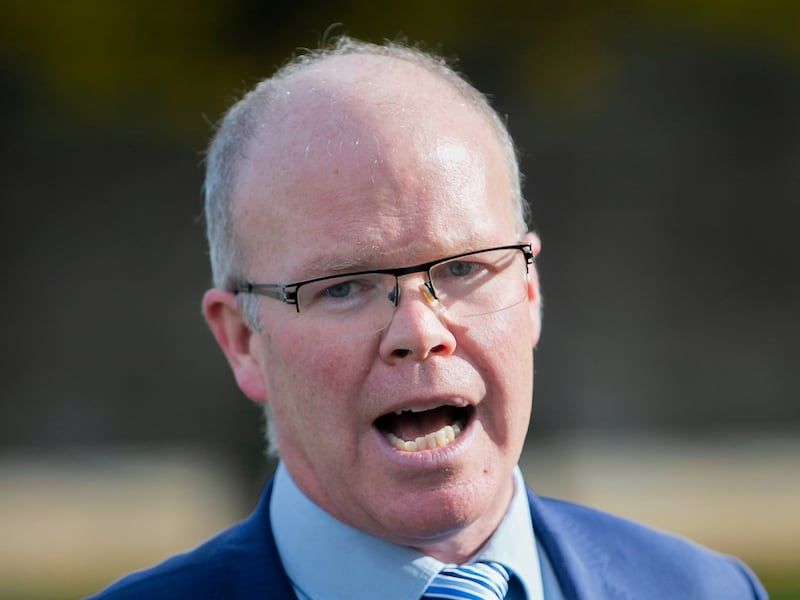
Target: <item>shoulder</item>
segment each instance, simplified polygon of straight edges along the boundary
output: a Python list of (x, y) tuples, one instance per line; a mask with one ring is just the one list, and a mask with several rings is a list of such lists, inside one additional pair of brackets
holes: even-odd
[(190, 598), (194, 600), (225, 600), (237, 598), (266, 597), (278, 599), (294, 597), (289, 580), (281, 564), (274, 541), (268, 516), (268, 505), (271, 486), (268, 486), (254, 512), (245, 520), (224, 531), (190, 552), (175, 556), (153, 567), (124, 577), (103, 591), (87, 600), (118, 600), (137, 599), (160, 600)]
[(191, 552), (175, 556), (153, 567), (125, 576), (103, 591), (87, 600), (120, 600), (138, 598), (146, 598), (156, 600), (171, 598), (209, 598), (213, 597), (209, 592), (212, 588), (219, 561), (223, 560), (224, 552), (220, 552), (220, 538), (214, 538)]
[(180, 598), (208, 599), (221, 597), (215, 591), (227, 577), (227, 572), (239, 561), (248, 560), (248, 556), (242, 554), (242, 540), (247, 537), (248, 523), (243, 522), (223, 532), (192, 551), (175, 556), (153, 567), (129, 575), (121, 579), (96, 596), (91, 600), (121, 600), (137, 598), (146, 598), (154, 600)]
[(597, 510), (564, 501), (540, 498), (528, 492), (535, 532), (558, 572), (579, 589), (603, 590), (605, 597), (692, 598), (767, 598), (766, 593), (753, 573), (737, 559), (717, 553), (688, 540)]

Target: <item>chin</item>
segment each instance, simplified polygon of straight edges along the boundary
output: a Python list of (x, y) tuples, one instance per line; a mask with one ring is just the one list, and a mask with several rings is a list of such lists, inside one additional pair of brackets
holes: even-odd
[[(410, 491), (406, 489), (402, 492), (383, 499), (376, 515), (382, 531), (376, 533), (380, 536), (400, 544), (418, 548), (446, 542), (473, 528), (487, 531), (481, 542), (493, 531), (505, 513), (513, 491), (511, 472), (506, 475), (486, 473), (484, 469), (478, 469), (479, 475), (464, 471), (434, 485), (421, 485)], [(504, 478), (510, 483), (504, 485)]]

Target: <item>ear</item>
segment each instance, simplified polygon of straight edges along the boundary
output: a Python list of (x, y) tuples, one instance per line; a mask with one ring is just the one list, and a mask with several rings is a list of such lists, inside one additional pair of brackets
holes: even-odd
[[(534, 348), (537, 344), (541, 333), (542, 301), (539, 284), (538, 272), (535, 263), (529, 266), (528, 293), (528, 302), (532, 327), (532, 345)], [(530, 243), (534, 258), (541, 252), (541, 241), (536, 234), (530, 232), (523, 237), (522, 241), (526, 243)]]
[(252, 330), (246, 322), (233, 293), (218, 289), (210, 289), (204, 295), (202, 303), (203, 314), (217, 342), (228, 360), (239, 388), (251, 400), (258, 403), (266, 403), (266, 389), (262, 364), (262, 352), (258, 332)]

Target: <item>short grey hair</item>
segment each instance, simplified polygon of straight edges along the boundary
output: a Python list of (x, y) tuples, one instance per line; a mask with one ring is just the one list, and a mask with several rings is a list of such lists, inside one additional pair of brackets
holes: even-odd
[[(431, 73), (447, 83), (485, 117), (496, 133), (503, 149), (512, 187), (511, 191), (519, 237), (526, 233), (529, 208), (522, 195), (522, 184), (515, 146), (504, 120), (492, 107), (488, 99), (450, 66), (444, 58), (418, 48), (395, 42), (387, 42), (381, 45), (359, 41), (346, 36), (341, 36), (332, 41), (328, 46), (306, 52), (290, 60), (270, 77), (263, 80), (231, 107), (220, 121), (206, 153), (206, 173), (204, 185), (206, 229), (214, 287), (232, 290), (235, 281), (243, 277), (244, 259), (242, 247), (236, 237), (233, 206), (239, 164), (248, 143), (261, 131), (258, 126), (268, 112), (287, 79), (306, 68), (332, 57), (348, 55), (365, 55), (380, 56), (409, 62)], [(261, 326), (256, 297), (249, 294), (241, 294), (238, 299), (245, 319), (250, 327), (259, 331)], [(277, 455), (276, 440), (268, 407), (266, 407), (268, 453)]]

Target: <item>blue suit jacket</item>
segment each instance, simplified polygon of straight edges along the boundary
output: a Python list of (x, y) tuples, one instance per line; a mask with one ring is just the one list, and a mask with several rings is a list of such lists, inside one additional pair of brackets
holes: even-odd
[[(687, 541), (595, 510), (561, 501), (540, 498), (528, 490), (528, 494), (534, 530), (549, 558), (566, 598), (570, 600), (636, 599), (647, 600), (682, 600), (703, 599), (715, 600), (764, 599), (768, 596), (754, 575), (736, 559), (717, 554)], [(274, 540), (269, 515), (270, 483), (266, 488), (255, 511), (246, 519), (190, 552), (172, 558), (150, 569), (127, 576), (93, 598), (107, 600), (177, 600), (296, 599), (291, 584), (282, 566)]]

